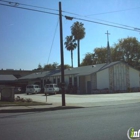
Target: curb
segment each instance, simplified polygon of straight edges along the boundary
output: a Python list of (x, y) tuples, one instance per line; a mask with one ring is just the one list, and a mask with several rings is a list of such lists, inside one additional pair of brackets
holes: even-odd
[[(3, 104), (5, 105), (0, 105), (0, 107), (7, 107), (11, 106), (9, 107), (14, 106), (12, 107), (19, 106), (25, 106), (25, 105), (21, 105), (11, 104)], [(43, 106), (48, 105), (54, 105), (51, 103), (47, 103), (45, 104), (40, 104), (30, 105), (26, 105), (27, 106), (40, 106), (45, 105)]]
[(0, 113), (14, 113), (27, 112), (33, 112), (46, 111), (52, 111), (59, 110), (72, 109), (84, 108), (84, 107), (70, 106), (66, 106), (62, 107), (64, 106), (60, 106), (56, 107), (44, 108), (40, 108), (26, 109), (8, 109), (0, 110)]

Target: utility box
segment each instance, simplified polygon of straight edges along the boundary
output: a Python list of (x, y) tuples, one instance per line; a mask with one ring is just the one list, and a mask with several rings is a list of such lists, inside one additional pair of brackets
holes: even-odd
[(14, 92), (14, 87), (5, 87), (1, 89), (1, 101), (7, 101), (14, 102), (15, 97)]

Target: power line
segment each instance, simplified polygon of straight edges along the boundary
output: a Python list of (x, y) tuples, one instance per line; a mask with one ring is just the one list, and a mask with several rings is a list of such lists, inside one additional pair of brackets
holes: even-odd
[(12, 6), (13, 5), (9, 5), (0, 3), (0, 5), (11, 7), (21, 9), (33, 11), (38, 12), (50, 14), (55, 15), (59, 15), (59, 14), (45, 11), (38, 10), (34, 9), (28, 8), (17, 6), (18, 3), (14, 3), (16, 4)]
[(56, 26), (53, 38), (50, 50), (47, 63), (48, 65), (49, 61), (49, 60), (51, 52), (53, 45), (56, 33), (58, 25), (59, 20), (58, 19)]
[[(117, 23), (104, 20), (92, 18), (93, 19), (106, 22), (118, 25), (131, 28), (136, 28), (134, 27), (122, 24)], [(86, 18), (90, 19), (89, 18), (88, 16), (85, 16), (74, 13), (64, 11), (62, 12), (68, 13), (74, 15), (80, 16)], [(90, 18), (91, 20), (91, 17)]]
[[(71, 12), (65, 11), (61, 11), (64, 13), (66, 13), (78, 16), (82, 16), (83, 18), (83, 15), (78, 14)], [(84, 15), (84, 17), (85, 17), (85, 16)]]
[[(60, 11), (56, 9), (49, 8), (38, 6), (26, 4), (23, 3), (13, 2), (5, 0), (0, 0), (2, 2), (6, 2), (10, 4), (14, 3), (13, 4), (15, 3), (19, 5), (30, 6), (31, 7), (44, 9), (56, 11)], [(139, 9), (140, 7), (134, 7), (136, 8), (132, 8), (119, 10), (106, 12), (93, 14), (87, 15), (84, 17), (88, 17), (93, 15), (97, 15), (106, 14), (118, 12), (126, 11), (130, 10)], [(74, 13), (66, 11), (61, 11), (63, 12), (75, 15), (80, 16), (81, 16), (81, 15)]]
[[(123, 25), (119, 24), (122, 26), (113, 25), (105, 23), (95, 21), (91, 20), (89, 20), (81, 18), (73, 17), (75, 19), (84, 21), (98, 24), (109, 26), (119, 28), (128, 30), (140, 32), (139, 31), (138, 29), (140, 28), (128, 26), (127, 25)], [(11, 2), (15, 5), (9, 5), (0, 3), (0, 5), (7, 6), (11, 7), (16, 8), (27, 10), (38, 12), (46, 13), (49, 14), (58, 15), (60, 14), (45, 11), (35, 9), (27, 8), (19, 6), (20, 3), (17, 3)], [(124, 26), (126, 27), (121, 27)], [(1, 1), (3, 0), (0, 0)]]
[(108, 23), (115, 24), (117, 25), (126, 27), (134, 29), (134, 28), (136, 28), (131, 26), (118, 23), (108, 21), (99, 19), (93, 18), (90, 19), (94, 19)]
[[(93, 23), (104, 25), (114, 27), (128, 30), (135, 31), (139, 32), (139, 28), (133, 28), (132, 26), (132, 29), (130, 28), (123, 27), (115, 25), (107, 24), (108, 23), (103, 23), (91, 20), (84, 19), (75, 17), (71, 17), (74, 19), (80, 20)], [(137, 30), (136, 31), (136, 29), (137, 29)]]
[(9, 4), (15, 4), (15, 3), (19, 5), (28, 6), (36, 8), (45, 9), (54, 11), (58, 11), (59, 10), (49, 8), (43, 7), (32, 5), (26, 4), (15, 2), (13, 2), (5, 0), (0, 0), (1, 2), (5, 2)]
[(130, 10), (139, 9), (140, 7), (134, 7), (136, 8), (131, 8), (127, 9), (119, 10), (106, 12), (94, 14), (86, 15), (87, 17), (90, 16), (98, 15), (105, 14), (109, 14), (119, 12), (126, 11)]
[[(30, 10), (38, 12), (49, 13), (49, 12), (42, 11), (34, 9), (31, 9), (23, 7), (19, 7), (19, 5), (30, 6), (30, 7), (39, 8), (50, 10), (57, 11), (59, 10), (48, 8), (42, 7), (26, 4), (20, 3), (8, 1), (6, 0), (0, 0), (1, 2), (5, 2), (11, 5), (4, 5), (6, 6), (17, 7), (17, 6), (22, 9)], [(105, 22), (114, 24), (126, 27), (135, 29), (137, 28), (133, 27), (126, 25), (117, 23), (104, 20), (99, 19), (95, 19), (97, 20)], [(101, 13), (98, 14), (105, 14), (109, 13), (118, 12), (129, 10), (140, 8), (140, 7), (135, 7), (137, 8), (132, 8), (121, 10), (107, 12)], [(67, 13), (78, 16), (89, 18), (87, 14), (87, 16), (83, 16), (75, 13), (64, 11), (61, 12)], [(0, 5), (2, 5), (1, 3)]]
[[(105, 22), (114, 24), (122, 26), (130, 28), (134, 28), (132, 29), (136, 28), (128, 25), (126, 25), (117, 23), (104, 20), (92, 18), (93, 19)], [(90, 19), (89, 18), (88, 16), (85, 16), (74, 13), (64, 11), (62, 12), (68, 13), (74, 15), (75, 15), (82, 17)], [(67, 17), (68, 17), (68, 16), (67, 15)], [(72, 17), (71, 16), (71, 18), (72, 18)], [(91, 17), (90, 18), (91, 20)], [(109, 25), (109, 24), (108, 23), (108, 25)], [(114, 25), (114, 26), (115, 26), (116, 25)]]

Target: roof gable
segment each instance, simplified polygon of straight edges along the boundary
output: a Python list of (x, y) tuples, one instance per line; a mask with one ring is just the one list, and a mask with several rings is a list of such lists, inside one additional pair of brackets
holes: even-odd
[(46, 71), (38, 72), (27, 75), (20, 78), (19, 79), (19, 80), (23, 80), (32, 79), (43, 78), (51, 75), (55, 73), (61, 71), (59, 70), (55, 70), (51, 71)]
[(13, 81), (17, 79), (15, 76), (11, 75), (0, 75), (0, 81)]
[[(106, 64), (105, 63), (101, 64), (91, 65), (79, 67), (73, 68), (69, 68), (64, 70), (64, 74), (67, 75), (86, 75), (96, 72), (100, 69)], [(57, 73), (52, 75), (53, 76), (60, 76), (61, 74), (61, 72)]]

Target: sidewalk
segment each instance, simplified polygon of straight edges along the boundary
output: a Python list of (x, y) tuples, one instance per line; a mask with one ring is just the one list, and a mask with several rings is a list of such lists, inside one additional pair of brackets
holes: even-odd
[(28, 112), (43, 111), (52, 111), (56, 110), (71, 109), (78, 108), (82, 108), (84, 107), (76, 106), (71, 106), (73, 105), (68, 106), (64, 106), (56, 104), (55, 105), (53, 104), (49, 105), (42, 105), (28, 106), (10, 106), (0, 107), (0, 113), (11, 113), (24, 112)]
[[(0, 107), (0, 113), (4, 113), (21, 112), (25, 112), (42, 111), (49, 111), (67, 109), (73, 109), (80, 108), (93, 107), (108, 106), (126, 104), (136, 103), (140, 103), (140, 93), (123, 93), (121, 94), (109, 94), (91, 95), (66, 95), (66, 106), (62, 106), (61, 99), (61, 95), (56, 95), (49, 97), (49, 102), (52, 102), (45, 105), (25, 106), (8, 106)], [(27, 96), (29, 98), (29, 97), (32, 98), (33, 101), (37, 101), (36, 97), (37, 98), (41, 100), (38, 101), (41, 101), (42, 95), (40, 94), (41, 95), (37, 95)], [(21, 97), (27, 97), (25, 96), (27, 95), (21, 95)], [(44, 102), (44, 97), (43, 100), (42, 102)]]

